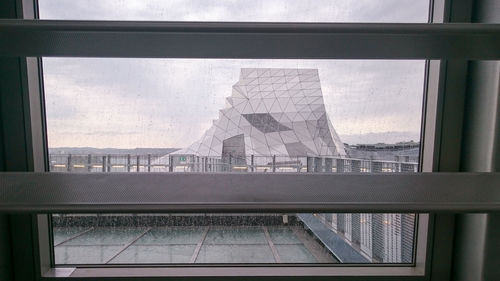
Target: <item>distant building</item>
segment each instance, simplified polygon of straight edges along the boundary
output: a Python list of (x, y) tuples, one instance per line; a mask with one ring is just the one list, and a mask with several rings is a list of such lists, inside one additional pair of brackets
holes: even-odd
[(376, 160), (380, 160), (389, 161), (419, 163), (420, 147), (420, 142), (408, 141), (410, 142), (399, 142), (395, 144), (387, 144), (383, 143), (371, 144), (363, 144), (349, 145), (345, 144), (346, 151), (349, 158), (361, 159)]
[(174, 153), (176, 155), (191, 155), (222, 158), (224, 160), (231, 157), (233, 161), (246, 162), (248, 156), (285, 156), (290, 157), (319, 156), (346, 156), (343, 143), (339, 139), (326, 112), (317, 69), (286, 69), (250, 68), (241, 70), (240, 79), (233, 87), (231, 96), (227, 98), (226, 107), (219, 111), (219, 117), (198, 141), (186, 148)]

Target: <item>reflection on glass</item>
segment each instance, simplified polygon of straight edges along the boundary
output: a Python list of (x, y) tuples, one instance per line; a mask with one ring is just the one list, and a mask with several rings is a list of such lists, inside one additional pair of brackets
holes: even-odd
[[(388, 173), (417, 172), (420, 147), (420, 128), (424, 73), (424, 61), (376, 61), (282, 60), (116, 59), (43, 58), (48, 135), (51, 171), (81, 173), (141, 172), (148, 173), (202, 172), (261, 173)], [(416, 214), (331, 214), (233, 214), (147, 215), (141, 214), (103, 215), (57, 215), (53, 216), (55, 262), (59, 264), (194, 263), (412, 263)]]

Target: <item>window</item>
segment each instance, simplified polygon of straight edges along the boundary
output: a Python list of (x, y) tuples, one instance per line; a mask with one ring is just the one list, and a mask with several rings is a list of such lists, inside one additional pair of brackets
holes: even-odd
[[(212, 48), (214, 49), (209, 48), (198, 53), (194, 52), (191, 47), (184, 49), (176, 49), (174, 44), (174, 48), (170, 48), (166, 51), (164, 51), (163, 55), (168, 57), (169, 56), (175, 56), (171, 54), (177, 53), (177, 57), (181, 57), (187, 54), (191, 53), (192, 57), (203, 57), (212, 58), (216, 57), (221, 56), (221, 54), (229, 49), (233, 48), (233, 52), (229, 53), (231, 57), (232, 56), (239, 57), (237, 56), (248, 57), (261, 57), (266, 58), (273, 57), (280, 53), (276, 51), (278, 50), (282, 51), (280, 57), (284, 58), (288, 58), (293, 57), (298, 55), (296, 54), (304, 54), (304, 58), (328, 58), (328, 52), (334, 52), (337, 50), (344, 50), (344, 52), (337, 53), (331, 57), (339, 56), (337, 57), (352, 58), (350, 57), (362, 58), (376, 58), (378, 55), (378, 58), (382, 57), (393, 58), (425, 58), (426, 55), (428, 59), (429, 58), (436, 58), (441, 56), (444, 54), (450, 54), (450, 47), (439, 48), (434, 52), (429, 52), (429, 49), (424, 48), (423, 54), (427, 52), (425, 56), (421, 53), (409, 52), (408, 49), (408, 42), (404, 43), (405, 40), (398, 41), (398, 36), (400, 35), (394, 36), (391, 35), (390, 38), (395, 40), (397, 43), (393, 46), (386, 46), (391, 51), (398, 50), (402, 52), (397, 52), (393, 54), (389, 54), (382, 49), (380, 43), (376, 47), (371, 50), (366, 50), (362, 52), (355, 48), (348, 51), (348, 47), (345, 45), (337, 45), (327, 46), (333, 48), (312, 48), (314, 52), (307, 51), (311, 46), (304, 47), (299, 44), (296, 48), (290, 48), (284, 47), (283, 49), (274, 47), (270, 47), (269, 49), (257, 51), (257, 52), (251, 48), (242, 48), (243, 51), (235, 49), (233, 44), (230, 44), (228, 48), (223, 46), (219, 49)], [(71, 39), (72, 35), (73, 34), (69, 33), (69, 37), (64, 38), (67, 34), (60, 37), (62, 41), (57, 41), (57, 48), (53, 49), (45, 47), (42, 45), (34, 44), (33, 46), (27, 45), (20, 46), (19, 50), (13, 50), (9, 44), (13, 44), (8, 41), (4, 49), (8, 50), (7, 54), (19, 54), (19, 53), (27, 55), (57, 55), (76, 56), (79, 54), (81, 55), (90, 56), (95, 55), (101, 52), (99, 56), (103, 57), (110, 56), (123, 56), (123, 54), (129, 54), (126, 56), (149, 56), (158, 56), (163, 53), (158, 49), (153, 46), (159, 46), (154, 44), (138, 48), (136, 48), (131, 45), (126, 45), (122, 48), (110, 48), (109, 44), (113, 42), (123, 42), (122, 39), (128, 36), (133, 36), (128, 39), (138, 35), (136, 31), (136, 35), (130, 34), (124, 37), (123, 38), (123, 34), (116, 33), (116, 29), (113, 34), (113, 31), (105, 35), (109, 38), (103, 41), (103, 45), (96, 46), (88, 48), (90, 44), (78, 45), (78, 42), (87, 42), (89, 38), (72, 41), (70, 41), (76, 38)], [(422, 267), (414, 267), (419, 269), (421, 271), (415, 270), (411, 271), (404, 271), (408, 268), (397, 268), (393, 267), (389, 268), (383, 268), (379, 270), (381, 268), (376, 268), (373, 270), (360, 267), (356, 267), (355, 269), (368, 274), (367, 272), (378, 272), (378, 274), (382, 274), (386, 275), (390, 271), (393, 273), (407, 276), (408, 275), (414, 274), (422, 276), (424, 273)], [(270, 120), (269, 116), (258, 116), (246, 116), (249, 118), (243, 117), (247, 120), (250, 120), (258, 126), (263, 123), (262, 120), (265, 120), (264, 124), (268, 124), (262, 130), (266, 131), (273, 130), (277, 130), (279, 131), (285, 128), (277, 124)], [(340, 220), (338, 216), (334, 218), (334, 215), (330, 218), (318, 212), (317, 216), (319, 221), (320, 221), (325, 225), (332, 223), (332, 230), (333, 228), (333, 222), (336, 221), (336, 227), (338, 230)], [(320, 275), (317, 273), (323, 274), (331, 274), (323, 269), (319, 269), (312, 267), (301, 267), (299, 272), (302, 274)], [(169, 35), (173, 37), (167, 42), (176, 42), (180, 44), (184, 44), (190, 40), (193, 40), (194, 37), (191, 37), (182, 35), (178, 37), (174, 33)], [(453, 52), (453, 56), (461, 57), (473, 56), (479, 54), (482, 50), (481, 48), (477, 49), (471, 48), (467, 53), (462, 50), (462, 52), (454, 53)], [(89, 271), (82, 270), (77, 270), (75, 277), (82, 273), (84, 276), (86, 271), (89, 275), (95, 274), (100, 272), (106, 272), (107, 268), (103, 269), (105, 271), (102, 271), (98, 268), (90, 268)], [(321, 39), (318, 41), (314, 41), (323, 36), (313, 36), (301, 34), (305, 36), (301, 39), (316, 39), (311, 41), (312, 47), (321, 45)], [(426, 235), (426, 230), (419, 228), (419, 235), (416, 236), (419, 238), (424, 238), (424, 241), (420, 241), (417, 245), (424, 245), (423, 248), (425, 248), (426, 242), (425, 243)], [(352, 230), (353, 221), (354, 222), (353, 218), (354, 214), (344, 216), (344, 225), (350, 225)], [(229, 148), (234, 148), (234, 146), (241, 142), (241, 139), (237, 138), (233, 139), (229, 139), (227, 143)], [(314, 161), (310, 162), (306, 162), (307, 166), (311, 165), (313, 167), (322, 167), (322, 169), (327, 166), (325, 161), (320, 162), (323, 165), (318, 165)], [(165, 274), (168, 272), (174, 272), (169, 270), (173, 268), (169, 268), (161, 267), (157, 272), (158, 275)], [(346, 268), (341, 268), (336, 271), (337, 273), (350, 275), (354, 273), (345, 273), (350, 270)], [(397, 220), (397, 215), (388, 215), (387, 220), (386, 219), (388, 225), (392, 219)], [(270, 43), (275, 42), (268, 46), (273, 46), (276, 42), (276, 38), (274, 39), (268, 37), (265, 42)], [(350, 232), (345, 232), (345, 237), (353, 239), (354, 233)], [(382, 38), (386, 38), (383, 40), (387, 40), (388, 38), (387, 36), (385, 37), (379, 34), (381, 36), (375, 36), (376, 40), (370, 41), (373, 42), (380, 40)], [(240, 46), (244, 46), (244, 45), (252, 40), (248, 41), (248, 38), (247, 38), (240, 42)], [(51, 32), (50, 29), (54, 27), (50, 24), (58, 25), (58, 23), (47, 23), (49, 33)], [(118, 25), (112, 25), (115, 23), (110, 23), (110, 25), (107, 25), (106, 28), (117, 28), (119, 29)], [(490, 53), (486, 52), (482, 54), (486, 59), (492, 56)], [(422, 260), (417, 257), (416, 262), (417, 265), (422, 265)], [(201, 27), (188, 23), (185, 27), (194, 27), (199, 28)], [(139, 162), (143, 162), (140, 160), (134, 163), (137, 168), (141, 169)], [(129, 275), (130, 271), (119, 269), (124, 271), (119, 274)], [(359, 215), (359, 220), (360, 222), (367, 217), (363, 214), (364, 215)], [(65, 167), (70, 167), (72, 163), (72, 158), (70, 162), (68, 160)], [(243, 28), (240, 30), (247, 30), (248, 26), (245, 27), (245, 23), (239, 27)], [(182, 156), (178, 160), (185, 161), (189, 158)], [(239, 270), (249, 272), (250, 276), (253, 269), (249, 269)], [(33, 36), (35, 37), (31, 38), (36, 42), (37, 40), (41, 40), (40, 37)], [(152, 273), (147, 273), (148, 268), (144, 268), (142, 272), (143, 272), (147, 275)], [(149, 24), (143, 24), (145, 25), (138, 24), (139, 28), (143, 28)], [(390, 167), (382, 165), (381, 169), (391, 169)], [(269, 165), (272, 168), (277, 168), (276, 163)], [(96, 34), (89, 33), (91, 37), (100, 33), (97, 30)], [(193, 268), (191, 272), (199, 272), (197, 268)], [(127, 24), (123, 24), (125, 29), (130, 28), (130, 24), (127, 28)], [(434, 37), (432, 38), (428, 38), (424, 40), (436, 40)], [(68, 42), (72, 42), (77, 44), (72, 45), (68, 45)], [(211, 46), (220, 46), (220, 41), (216, 44)], [(104, 160), (101, 164), (101, 168), (105, 166)], [(211, 270), (215, 272), (221, 268), (216, 268)], [(208, 29), (216, 27), (216, 25), (211, 26), (207, 25), (209, 27)], [(40, 225), (43, 225), (43, 218), (39, 222)], [(287, 273), (292, 275), (293, 268)], [(212, 34), (214, 38), (220, 36), (216, 34)], [(295, 147), (291, 147), (290, 151), (295, 151)], [(74, 163), (72, 168), (82, 168), (79, 166), (75, 167)], [(307, 31), (307, 28), (302, 30), (298, 28), (302, 32)], [(16, 31), (16, 27), (14, 23), (14, 35)], [(61, 175), (57, 175), (56, 177), (65, 178)], [(61, 272), (65, 271), (62, 269), (59, 271), (52, 271), (55, 272)], [(412, 36), (407, 34), (406, 34), (401, 37)], [(17, 35), (15, 36), (21, 36), (21, 40), (25, 35)], [(424, 162), (426, 161), (426, 157), (424, 152)], [(327, 42), (333, 42), (331, 41), (323, 41), (323, 44)], [(140, 31), (139, 34), (139, 38), (145, 34), (141, 35)], [(84, 38), (89, 34), (79, 37)], [(173, 25), (167, 28), (175, 28)], [(176, 37), (174, 41), (170, 40), (174, 37)], [(55, 165), (63, 165), (56, 162)], [(350, 31), (356, 33), (355, 29)], [(361, 42), (367, 38), (369, 37), (365, 37), (365, 39), (361, 39)], [(139, 269), (136, 273), (141, 271), (143, 269)], [(286, 35), (280, 38), (287, 38)], [(429, 68), (432, 70), (432, 63)], [(198, 40), (203, 40), (203, 38), (198, 38)], [(465, 41), (465, 46), (469, 42)], [(128, 163), (126, 167), (131, 167)], [(265, 271), (269, 267), (264, 267)], [(185, 275), (185, 273), (182, 273), (178, 275)], [(427, 216), (421, 216), (425, 219)], [(108, 274), (113, 271), (107, 271)], [(338, 169), (339, 165), (334, 168)], [(273, 239), (269, 240), (274, 243)], [(425, 251), (419, 253), (424, 253), (425, 257)], [(222, 36), (223, 40), (224, 42), (224, 36)], [(213, 42), (208, 44), (214, 44), (213, 40)], [(241, 44), (241, 42), (245, 43), (242, 45)], [(413, 28), (417, 28), (414, 25)], [(290, 33), (290, 30), (286, 31)], [(15, 40), (19, 40), (19, 37)], [(359, 41), (353, 40), (355, 41), (359, 43)], [(85, 50), (86, 47), (89, 50)], [(229, 159), (233, 159), (230, 156)], [(369, 241), (365, 242), (369, 244)], [(202, 270), (206, 270), (203, 267)], [(263, 270), (261, 268), (257, 270)], [(338, 35), (337, 33), (337, 38), (339, 38)], [(465, 37), (470, 36), (469, 34)], [(479, 41), (480, 39), (475, 38)], [(229, 166), (234, 169), (234, 165), (233, 167)], [(62, 167), (56, 167), (59, 168), (64, 168)], [(222, 275), (223, 273), (218, 272)], [(367, 24), (368, 30), (369, 26)], [(356, 40), (356, 35), (354, 37)], [(434, 96), (430, 98), (435, 98)], [(417, 255), (419, 252), (417, 250)], [(93, 276), (98, 276), (97, 274)], [(152, 34), (149, 34), (147, 37)], [(65, 28), (64, 26), (61, 28)], [(266, 37), (265, 35), (262, 37)], [(206, 41), (210, 42), (210, 40)], [(417, 43), (421, 41), (417, 41)], [(234, 44), (238, 44), (237, 42)], [(90, 176), (87, 178), (91, 178)], [(40, 244), (43, 246), (44, 244)], [(255, 270), (253, 273), (255, 274)], [(82, 164), (75, 164), (80, 165)], [(474, 38), (474, 36), (471, 37)], [(333, 166), (332, 169), (333, 172)]]
[[(416, 172), (418, 168), (424, 61), (321, 61), (282, 60), (138, 60), (138, 59), (44, 59), (45, 94), (47, 106), (50, 171), (87, 172)], [(428, 1), (412, 2), (411, 5), (391, 7), (394, 3), (377, 3), (398, 12), (369, 13), (369, 3), (283, 1), (247, 2), (244, 1), (216, 1), (211, 3), (199, 1), (158, 3), (153, 1), (138, 4), (141, 8), (111, 1), (83, 5), (77, 2), (40, 1), (40, 19), (175, 20), (177, 21), (426, 22), (428, 17)], [(216, 229), (229, 224), (229, 232), (237, 231), (236, 239), (225, 248), (207, 251), (216, 246), (202, 244), (206, 259), (197, 259), (199, 250), (194, 245), (179, 254), (186, 257), (168, 259), (172, 262), (268, 263), (283, 262), (295, 255), (300, 256), (287, 262), (413, 263), (415, 215), (395, 215), (399, 220), (388, 223), (394, 215), (387, 214), (375, 220), (373, 233), (381, 233), (371, 245), (372, 233), (362, 224), (359, 214), (349, 215), (338, 214), (339, 227), (334, 229), (328, 237), (318, 237), (319, 229), (313, 229), (309, 239), (321, 240), (315, 247), (330, 250), (331, 259), (310, 256), (317, 251), (298, 248), (281, 255), (273, 247), (260, 249), (261, 244), (247, 245), (245, 250), (235, 250), (249, 232), (265, 245), (260, 224), (246, 223), (239, 225), (231, 220), (216, 223), (207, 230), (208, 242)], [(55, 264), (128, 262), (123, 259), (145, 235), (156, 232), (155, 224), (145, 225), (153, 230), (129, 226), (127, 223), (115, 227), (128, 227), (130, 238), (137, 241), (116, 246), (100, 242), (106, 234), (114, 237), (114, 228), (102, 230), (96, 221), (106, 219), (93, 217), (95, 230), (74, 223), (80, 216), (55, 218), (54, 240), (60, 235), (67, 238), (55, 246)], [(324, 220), (337, 214), (289, 216), (310, 229), (316, 220), (327, 229), (338, 227)], [(81, 259), (82, 253), (93, 253), (90, 247), (100, 247), (99, 258)], [(380, 144), (379, 151), (356, 146), (363, 143)], [(151, 147), (159, 148), (141, 152), (117, 148)], [(334, 238), (344, 243), (334, 249), (327, 241)], [(189, 221), (173, 224), (176, 228), (190, 223), (189, 215), (177, 220)], [(203, 237), (203, 223), (196, 225), (194, 232)], [(269, 253), (260, 257), (245, 256), (252, 251)], [(86, 239), (98, 233), (94, 246)], [(251, 215), (238, 215), (248, 221), (257, 220)], [(371, 224), (372, 214), (364, 214), (368, 224)], [(288, 223), (266, 223), (278, 228)], [(221, 258), (237, 251), (228, 261)], [(136, 263), (148, 261), (134, 256)], [(366, 233), (361, 244), (361, 228)], [(404, 239), (403, 228), (410, 227)], [(347, 247), (351, 252), (343, 253), (340, 249)], [(310, 257), (301, 259), (299, 251)], [(404, 148), (405, 141), (414, 147)], [(211, 222), (210, 215), (201, 217)], [(335, 130), (341, 129), (341, 139)], [(402, 217), (409, 221), (402, 224)], [(161, 262), (163, 257), (152, 261)]]

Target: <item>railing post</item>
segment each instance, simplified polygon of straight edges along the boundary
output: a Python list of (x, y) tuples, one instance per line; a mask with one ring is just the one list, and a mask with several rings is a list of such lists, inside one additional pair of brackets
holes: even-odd
[(314, 160), (314, 172), (322, 172), (322, 158), (318, 157), (315, 157)]
[(106, 172), (106, 157), (104, 154), (102, 157), (102, 172)]
[(344, 159), (336, 159), (336, 172), (339, 173), (344, 173), (345, 171)]
[(92, 168), (92, 158), (91, 154), (88, 154), (87, 159), (87, 168), (88, 172), (91, 172)]
[(275, 173), (276, 171), (276, 157), (274, 154), (272, 157), (272, 172)]
[(252, 172), (256, 171), (255, 170), (254, 164), (255, 166), (254, 160), (254, 156), (252, 153), (251, 158), (251, 167), (250, 171)]
[(311, 157), (307, 157), (306, 160), (307, 168), (306, 168), (307, 173), (309, 173), (314, 171), (313, 162), (313, 158)]
[(107, 164), (108, 164), (107, 167), (107, 172), (111, 172), (111, 155), (108, 155)]
[(136, 157), (136, 172), (140, 172), (140, 157), (138, 154)]
[(131, 168), (131, 156), (129, 153), (127, 156), (127, 172), (130, 172)]
[(361, 161), (359, 160), (350, 160), (351, 162), (351, 171), (353, 172), (360, 173), (361, 171)]
[(148, 154), (147, 167), (148, 172), (151, 172), (151, 154)]
[(67, 167), (67, 172), (71, 172), (71, 165), (72, 155), (70, 154), (68, 154), (67, 161), (67, 165), (66, 169)]
[(173, 172), (174, 170), (174, 166), (173, 168), (174, 162), (173, 156), (169, 155), (169, 172)]

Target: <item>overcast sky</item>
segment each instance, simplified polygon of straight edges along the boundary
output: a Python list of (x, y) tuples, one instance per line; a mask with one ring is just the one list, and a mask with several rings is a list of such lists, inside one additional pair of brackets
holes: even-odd
[[(318, 68), (327, 112), (342, 141), (350, 143), (392, 142), (418, 139), (420, 129), (424, 72), (424, 61), (328, 60), (236, 60), (152, 59), (52, 58), (44, 58), (44, 71), (49, 147), (78, 146), (129, 148), (142, 147), (185, 147), (198, 139), (211, 124), (225, 104), (225, 97), (231, 96), (231, 87), (239, 78), (240, 69), (252, 67), (298, 68)], [(306, 0), (178, 0), (138, 1), (122, 0), (39, 0), (41, 19), (174, 20), (286, 21), (377, 22), (427, 22), (428, 1), (410, 0), (356, 0), (350, 1)]]

